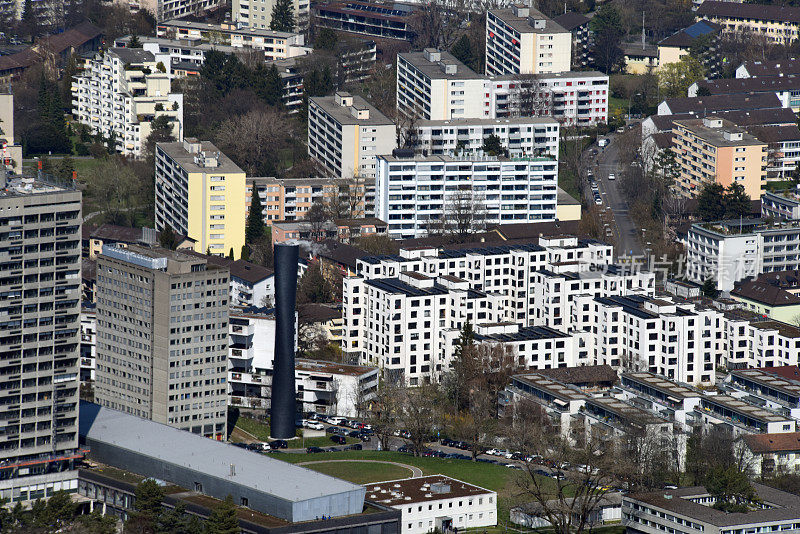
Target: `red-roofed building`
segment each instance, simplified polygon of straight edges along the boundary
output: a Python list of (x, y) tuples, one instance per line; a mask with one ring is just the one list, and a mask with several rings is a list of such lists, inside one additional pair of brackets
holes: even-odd
[(743, 437), (744, 452), (750, 460), (750, 468), (754, 475), (763, 475), (789, 473), (796, 473), (800, 467), (800, 432), (785, 433), (750, 434)]

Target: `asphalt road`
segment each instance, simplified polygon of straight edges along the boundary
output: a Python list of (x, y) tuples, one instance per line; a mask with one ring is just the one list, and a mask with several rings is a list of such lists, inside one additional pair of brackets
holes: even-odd
[[(640, 256), (645, 252), (640, 239), (640, 231), (633, 222), (629, 214), (628, 206), (620, 189), (620, 180), (622, 169), (619, 162), (619, 140), (617, 134), (609, 134), (610, 142), (604, 149), (599, 149), (599, 154), (592, 160), (586, 162), (593, 168), (603, 202), (603, 206), (609, 206), (613, 213), (614, 226), (613, 231), (616, 244), (615, 251), (617, 257), (624, 256)], [(608, 180), (608, 175), (612, 173), (616, 175), (616, 180)], [(588, 149), (597, 148), (595, 144)]]

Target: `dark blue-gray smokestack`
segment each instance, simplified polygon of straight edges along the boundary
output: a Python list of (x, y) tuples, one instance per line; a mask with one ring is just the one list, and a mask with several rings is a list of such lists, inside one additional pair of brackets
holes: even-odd
[(276, 325), (274, 355), (274, 366), (271, 393), (271, 437), (278, 439), (287, 439), (295, 437), (296, 398), (295, 381), (295, 357), (294, 350), (295, 328), (295, 306), (297, 283), (298, 257), (298, 245), (276, 244), (274, 250)]

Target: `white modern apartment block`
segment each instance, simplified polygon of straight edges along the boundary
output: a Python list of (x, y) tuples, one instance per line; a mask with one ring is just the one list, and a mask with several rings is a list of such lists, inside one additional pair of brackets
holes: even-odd
[(240, 49), (251, 49), (263, 51), (267, 60), (285, 59), (308, 54), (312, 49), (305, 46), (304, 35), (301, 33), (272, 31), (267, 27), (244, 27), (228, 22), (220, 24), (214, 24), (184, 20), (169, 20), (156, 25), (157, 37), (162, 38), (185, 40), (194, 43), (208, 42), (213, 45), (225, 45)]
[[(195, 42), (186, 40), (171, 39), (148, 36), (137, 36), (142, 49), (153, 54), (156, 64), (161, 63), (165, 66), (166, 72), (172, 79), (198, 72), (204, 63), (206, 54), (212, 49), (227, 54), (233, 54), (239, 49), (226, 45), (215, 44), (199, 41)], [(132, 36), (125, 36), (115, 40), (114, 46), (120, 48), (128, 48)]]
[(583, 267), (568, 263), (544, 267), (530, 274), (530, 304), (526, 309), (528, 315), (524, 318), (531, 324), (546, 326), (566, 331), (573, 331), (579, 323), (573, 312), (576, 300), (582, 297), (588, 298), (618, 296), (638, 295), (653, 296), (655, 289), (655, 275), (651, 272), (618, 265), (605, 265), (598, 268), (594, 266)]
[[(271, 308), (233, 308), (230, 315), (229, 336), (228, 401), (231, 406), (258, 409), (268, 409), (270, 405), (272, 378), (274, 363), (275, 317)], [(333, 362), (298, 359), (295, 366), (295, 376), (297, 383), (297, 399), (304, 411), (349, 417), (357, 417), (374, 397), (378, 386), (378, 369), (374, 367), (341, 364)]]
[(509, 75), (485, 76), (474, 72), (450, 54), (432, 48), (421, 52), (398, 53), (396, 107), (401, 115), (427, 121), (437, 121), (457, 119), (488, 119), (521, 116), (551, 116), (563, 124), (588, 126), (607, 121), (608, 115), (609, 80), (607, 75), (594, 71), (568, 71), (538, 74), (533, 77), (522, 75)]
[(796, 222), (781, 222), (770, 226), (763, 223), (759, 218), (755, 220), (727, 221), (694, 224), (689, 230), (686, 249), (687, 253), (687, 278), (699, 284), (710, 278), (717, 282), (717, 288), (722, 291), (731, 291), (734, 287), (734, 283), (748, 277), (753, 277), (764, 272), (770, 272), (800, 269), (800, 225)]
[(361, 97), (340, 91), (329, 97), (310, 97), (308, 107), (308, 147), (309, 155), (323, 165), (328, 173), (337, 178), (349, 178), (356, 176), (373, 179), (376, 175), (376, 156), (390, 155), (397, 146), (396, 124)]
[(501, 158), (485, 156), (468, 156), (464, 157), (442, 156), (415, 157), (408, 158), (395, 156), (381, 156), (377, 158), (376, 197), (376, 217), (387, 222), (389, 235), (396, 238), (409, 238), (425, 236), (429, 231), (453, 218), (454, 214), (468, 206), (475, 210), (474, 226), (528, 222), (552, 221), (556, 219), (558, 161), (554, 158)]
[(415, 117), (425, 120), (443, 120), (457, 118), (492, 118), (493, 114), (490, 103), (486, 97), (487, 88), (486, 77), (475, 72), (454, 57), (449, 52), (428, 48), (421, 52), (401, 53), (397, 55), (397, 80), (396, 95), (398, 112), (408, 117)]
[[(343, 304), (344, 318), (343, 349), (348, 356), (365, 364), (379, 366), (398, 376), (402, 373), (414, 383), (421, 376), (429, 376), (432, 368), (436, 376), (450, 367), (453, 344), (467, 319), (485, 336), (487, 344), (509, 335), (515, 337), (517, 356), (526, 355), (526, 365), (536, 368), (556, 367), (583, 360), (575, 341), (566, 339), (563, 334), (548, 328), (533, 329), (536, 310), (543, 305), (534, 299), (534, 275), (538, 270), (566, 263), (574, 270), (606, 267), (612, 260), (613, 250), (610, 245), (563, 236), (555, 238), (541, 238), (538, 244), (503, 245), (453, 250), (430, 248), (401, 249), (399, 256), (366, 258), (358, 261), (358, 276), (345, 278)], [(502, 325), (491, 324), (507, 322), (520, 326)]]
[(488, 527), (497, 525), (497, 493), (492, 491), (441, 475), (434, 475), (383, 482), (367, 485), (366, 498), (401, 511), (401, 529), (399, 534), (424, 534), (435, 531), (441, 532)]
[(98, 54), (88, 60), (82, 73), (74, 77), (72, 85), (72, 113), (77, 121), (89, 127), (92, 133), (98, 133), (115, 142), (115, 149), (124, 155), (140, 156), (151, 131), (152, 121), (166, 115), (172, 126), (172, 134), (178, 141), (183, 139), (183, 94), (171, 92), (169, 76), (164, 72), (160, 72), (153, 54), (141, 49), (111, 48), (103, 54)]
[(557, 73), (569, 71), (571, 67), (572, 34), (534, 8), (515, 4), (512, 8), (488, 10), (487, 14), (486, 33), (486, 75), (501, 75), (512, 74), (531, 75)]
[(709, 386), (715, 384), (715, 365), (722, 348), (719, 342), (723, 329), (722, 313), (718, 310), (687, 303), (677, 304), (667, 299), (632, 296), (580, 297), (575, 300), (575, 328), (590, 333), (586, 343), (594, 354), (594, 361), (620, 369), (651, 372), (670, 379), (689, 384)]
[(509, 157), (540, 156), (558, 157), (559, 145), (559, 123), (551, 118), (541, 117), (515, 118), (501, 119), (459, 119), (428, 121), (418, 121), (414, 126), (414, 149), (416, 153), (424, 155), (454, 155), (458, 153), (480, 153), (487, 138), (493, 135), (498, 137), (501, 143), (508, 151)]
[[(277, 0), (233, 0), (232, 5), (232, 21), (243, 28), (250, 28), (269, 29), (272, 17), (272, 12)], [(308, 26), (309, 20), (310, 4), (310, 0), (293, 0), (294, 16), (297, 31), (304, 31)]]
[(723, 314), (724, 331), (723, 336), (723, 359), (720, 363), (729, 369), (739, 369), (794, 365), (800, 360), (800, 328), (783, 322), (768, 320), (758, 320), (753, 314), (728, 311)]

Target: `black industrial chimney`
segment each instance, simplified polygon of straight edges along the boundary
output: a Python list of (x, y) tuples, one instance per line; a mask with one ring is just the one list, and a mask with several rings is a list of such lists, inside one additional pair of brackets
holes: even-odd
[(294, 352), (295, 326), (295, 306), (297, 283), (298, 259), (298, 245), (277, 244), (274, 249), (276, 325), (274, 355), (274, 365), (271, 394), (271, 437), (278, 439), (287, 439), (295, 437), (296, 400), (295, 381), (295, 356)]

